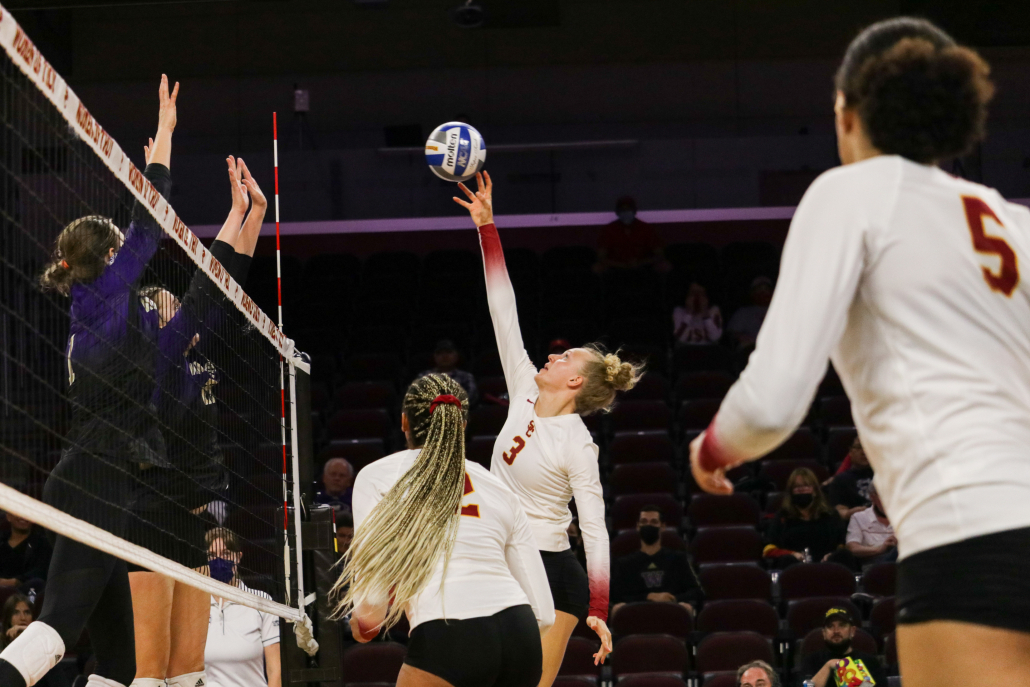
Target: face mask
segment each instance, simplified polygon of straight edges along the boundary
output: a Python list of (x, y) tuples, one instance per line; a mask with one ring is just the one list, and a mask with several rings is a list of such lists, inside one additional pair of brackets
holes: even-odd
[(620, 222), (627, 226), (632, 224), (635, 219), (635, 212), (631, 210), (624, 210), (617, 213)]
[(659, 540), (660, 534), (660, 529), (656, 526), (649, 525), (640, 527), (639, 532), (640, 538), (643, 543), (647, 545), (653, 545)]
[(795, 506), (801, 509), (809, 508), (813, 501), (813, 494), (810, 493), (792, 494), (792, 501)]
[(209, 560), (210, 574), (212, 578), (224, 583), (230, 583), (235, 573), (235, 563), (229, 560), (222, 558), (213, 558)]

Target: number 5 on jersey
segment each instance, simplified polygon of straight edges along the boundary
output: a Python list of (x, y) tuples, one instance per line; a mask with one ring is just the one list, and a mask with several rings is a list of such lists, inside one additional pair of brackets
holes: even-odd
[(990, 207), (980, 198), (972, 196), (963, 196), (962, 200), (975, 251), (983, 254), (996, 255), (1000, 260), (1000, 266), (996, 274), (986, 266), (981, 266), (984, 279), (990, 288), (1011, 297), (1019, 282), (1019, 273), (1017, 256), (1009, 244), (1004, 239), (985, 233), (984, 218), (989, 218), (1000, 227), (1004, 228), (1001, 222)]

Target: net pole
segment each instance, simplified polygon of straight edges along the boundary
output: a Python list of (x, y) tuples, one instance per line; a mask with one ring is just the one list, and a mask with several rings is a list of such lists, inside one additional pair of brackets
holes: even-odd
[[(291, 577), (291, 553), (289, 544), (288, 521), (288, 478), (287, 455), (284, 358), (280, 353), (279, 359), (280, 367), (282, 467), (283, 507), (283, 552), (285, 579), (285, 597), (288, 606), (290, 603)], [(278, 157), (277, 134), (277, 113), (273, 112), (273, 149), (274, 183), (276, 237), (276, 254), (278, 317), (278, 327), (280, 334), (283, 330), (282, 315), (279, 213)]]

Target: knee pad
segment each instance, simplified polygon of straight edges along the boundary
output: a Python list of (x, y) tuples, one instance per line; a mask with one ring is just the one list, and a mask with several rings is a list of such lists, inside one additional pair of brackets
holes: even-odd
[(4, 649), (0, 657), (19, 671), (26, 683), (30, 687), (40, 680), (55, 666), (61, 661), (65, 652), (65, 645), (58, 632), (44, 622), (36, 621), (28, 625), (18, 638)]
[(109, 678), (105, 678), (96, 674), (91, 674), (88, 679), (86, 687), (126, 687), (126, 685)]
[(207, 680), (206, 671), (201, 671), (180, 675), (166, 680), (167, 687), (207, 687)]

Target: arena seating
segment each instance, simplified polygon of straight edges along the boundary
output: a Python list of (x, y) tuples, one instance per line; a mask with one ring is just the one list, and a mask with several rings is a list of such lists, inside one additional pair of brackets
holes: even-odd
[(656, 633), (674, 636), (685, 641), (694, 630), (693, 616), (688, 610), (679, 604), (644, 601), (626, 604), (619, 608), (611, 619), (611, 630), (615, 636), (622, 637), (631, 635)]

